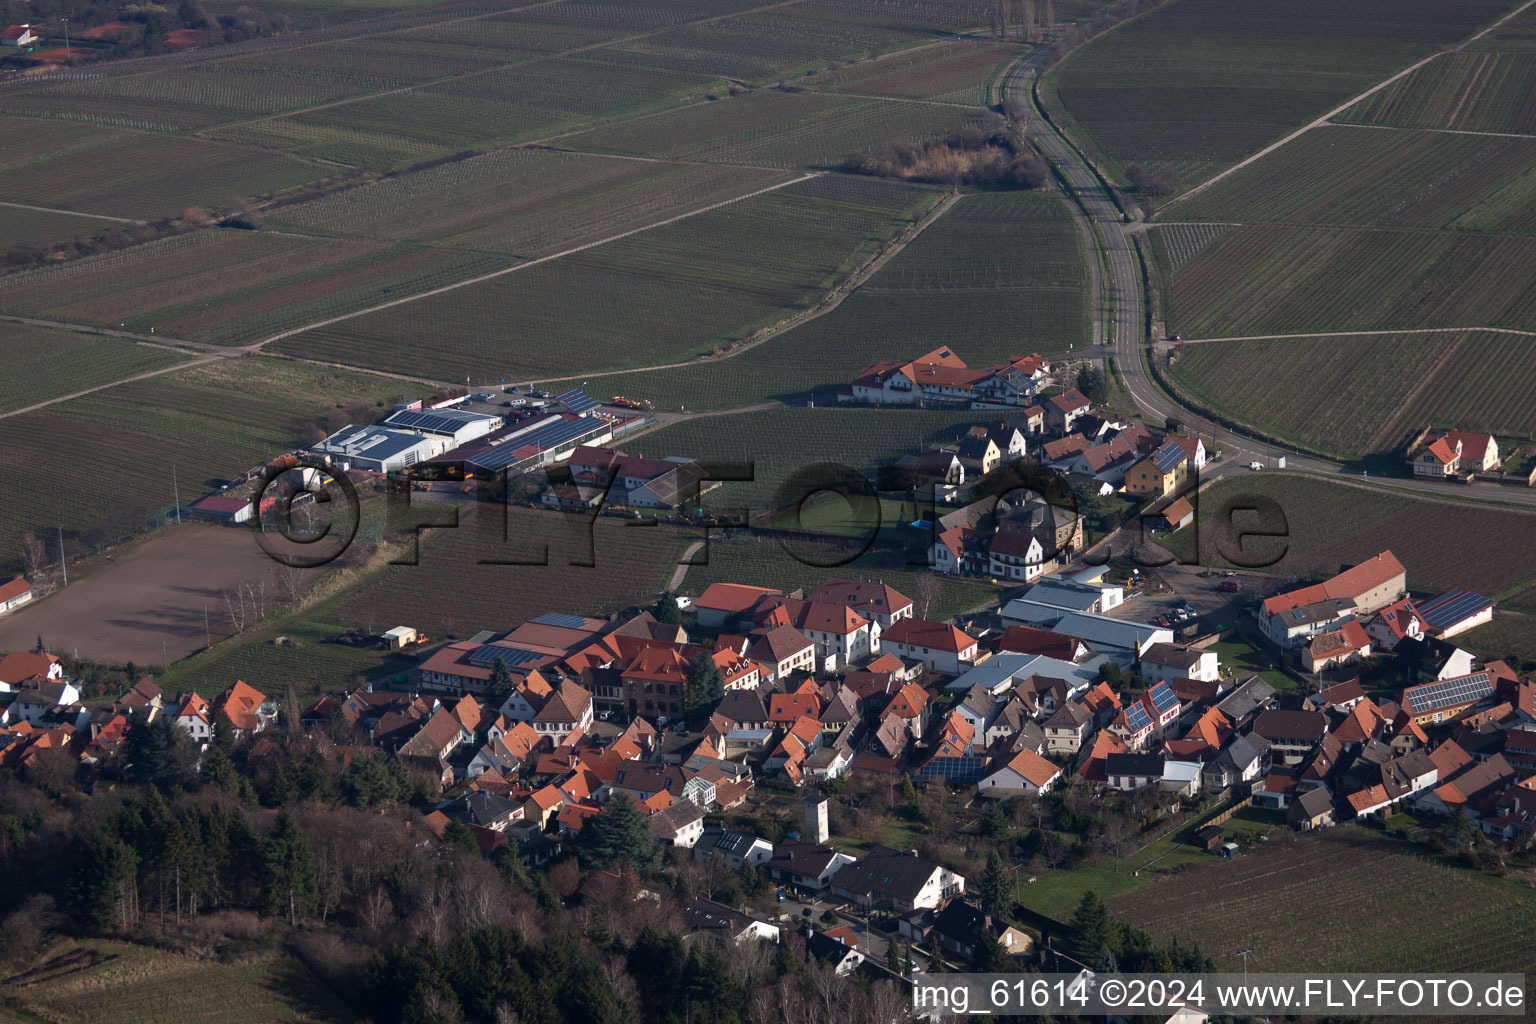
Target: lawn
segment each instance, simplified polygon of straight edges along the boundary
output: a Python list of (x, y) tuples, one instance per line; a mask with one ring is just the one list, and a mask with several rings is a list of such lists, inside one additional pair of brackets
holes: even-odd
[(289, 353), (452, 380), (498, 381), (679, 360), (721, 348), (810, 305), (937, 198), (931, 189), (874, 180), (827, 176), (798, 183), (508, 275), (287, 338), (278, 347)]
[(1286, 441), (1346, 458), (1397, 459), (1406, 441), (1428, 426), (1486, 431), (1506, 439), (1504, 449), (1536, 435), (1536, 410), (1526, 398), (1536, 389), (1536, 352), (1530, 337), (1479, 331), (1231, 341), (1184, 345), (1168, 374), (1179, 388), (1209, 409)]
[[(1111, 898), (1110, 908), (1121, 921), (1149, 931), (1159, 944), (1175, 940), (1198, 947), (1216, 959), (1218, 970), (1235, 971), (1243, 966), (1236, 952), (1251, 949), (1250, 966), (1259, 971), (1528, 971), (1536, 966), (1536, 949), (1526, 925), (1530, 905), (1526, 890), (1516, 884), (1435, 863), (1352, 826), (1321, 835), (1279, 836), (1238, 857), (1204, 864)], [(1412, 929), (1382, 927), (1380, 887), (1392, 886), (1396, 919), (1414, 921)]]
[[(1201, 494), (1197, 524), (1172, 535), (1166, 545), (1184, 557), (1190, 554), (1198, 527), (1202, 564), (1225, 567), (1221, 549), (1267, 565), (1253, 566), (1281, 575), (1326, 576), (1388, 548), (1405, 565), (1409, 589), (1422, 594), (1462, 587), (1492, 596), (1536, 584), (1536, 514), (1384, 493), (1329, 479), (1273, 471), (1262, 474), (1222, 479)], [(1227, 510), (1251, 506), (1253, 498), (1273, 500), (1284, 513), (1284, 524), (1259, 519), (1248, 513), (1233, 515)], [(1230, 518), (1237, 531), (1286, 529), (1288, 536), (1279, 539), (1251, 538), (1240, 545), (1232, 529), (1219, 525)]]
[(1274, 666), (1274, 660), (1235, 632), (1231, 639), (1208, 645), (1205, 649), (1217, 653), (1219, 662), (1222, 666), (1224, 678), (1236, 676), (1243, 677), (1256, 673), (1278, 691), (1298, 689), (1297, 681)]
[(13, 410), (95, 386), (188, 361), (191, 355), (117, 338), (113, 338), (0, 321), (0, 412)]
[[(405, 385), (396, 380), (263, 358), (239, 358), (202, 365), (111, 388), (34, 412), (0, 420), (0, 473), (8, 482), (8, 499), (0, 509), (0, 553), (16, 552), (22, 531), (53, 531), (61, 525), (66, 536), (83, 536), (93, 543), (129, 535), (163, 519), (173, 504), (173, 469), (184, 504), (260, 462), (302, 443), (338, 404), (381, 403), (400, 395)], [(43, 469), (39, 453), (46, 453), (48, 469)]]
[(1506, 0), (1484, 0), (1448, 6), (1435, 0), (1365, 0), (1344, 5), (1325, 0), (1284, 0), (1261, 4), (1254, 0), (1173, 0), (1083, 45), (1046, 76), (1041, 95), (1078, 141), (1084, 141), (1112, 175), (1121, 176), (1126, 165), (1139, 163), (1172, 168), (1187, 186), (1196, 183), (1409, 64), (1472, 33), (1514, 5)]
[(667, 370), (609, 376), (593, 382), (594, 394), (643, 397), (665, 408), (717, 409), (814, 394), (825, 402), (875, 360), (910, 358), (947, 344), (972, 366), (985, 366), (1014, 354), (1065, 352), (1088, 341), (1089, 273), (1082, 238), (1061, 200), (1050, 192), (999, 192), (967, 195), (921, 231), (907, 246), (833, 310), (728, 360)]

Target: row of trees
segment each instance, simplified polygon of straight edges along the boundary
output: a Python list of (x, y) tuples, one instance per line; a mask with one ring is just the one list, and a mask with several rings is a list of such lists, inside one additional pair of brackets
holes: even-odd
[(968, 129), (939, 140), (924, 142), (893, 142), (872, 153), (855, 153), (846, 158), (842, 169), (850, 173), (950, 185), (989, 188), (1036, 189), (1045, 184), (1049, 172), (1044, 160), (1031, 150), (1018, 144), (1009, 136), (1001, 133), (989, 135), (974, 129)]

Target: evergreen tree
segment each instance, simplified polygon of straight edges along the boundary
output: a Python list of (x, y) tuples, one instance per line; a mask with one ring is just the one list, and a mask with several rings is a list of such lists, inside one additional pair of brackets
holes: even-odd
[[(686, 950), (680, 937), (672, 933), (662, 933), (647, 924), (637, 936), (626, 957), (626, 967), (639, 992), (641, 1013), (646, 1020), (667, 1020), (677, 1003), (687, 961)], [(592, 826), (590, 822), (583, 829), (583, 833)]]
[(445, 827), (443, 837), (446, 842), (453, 844), (472, 854), (478, 854), (480, 850), (479, 845), (472, 832), (466, 824), (457, 820), (453, 820)]
[(687, 704), (689, 709), (712, 708), (724, 698), (724, 680), (722, 671), (711, 656), (703, 651), (698, 651), (690, 660), (687, 667)]
[(1006, 836), (1008, 832), (1008, 825), (1007, 818), (1000, 804), (996, 801), (991, 801), (988, 808), (983, 814), (980, 821), (980, 826), (982, 834), (991, 838), (1000, 838)]
[(579, 834), (578, 854), (584, 864), (609, 869), (621, 864), (629, 864), (638, 869), (649, 869), (658, 861), (659, 848), (645, 815), (627, 794), (621, 793), (613, 798), (603, 812), (587, 822)]
[(32, 653), (37, 654), (41, 654), (46, 653), (47, 650), (40, 633), (37, 637)]
[(1108, 382), (1104, 371), (1092, 365), (1088, 365), (1080, 369), (1077, 378), (1077, 389), (1092, 402), (1097, 405), (1101, 405), (1108, 399)]
[(651, 609), (653, 617), (660, 623), (676, 625), (682, 623), (682, 616), (676, 602), (675, 595), (670, 591), (666, 591)]
[(908, 804), (915, 803), (917, 796), (916, 791), (911, 778), (910, 773), (903, 773), (901, 784), (901, 792), (903, 801)]
[(263, 845), (262, 899), (266, 911), (271, 914), (288, 916), (291, 924), (296, 924), (298, 917), (314, 912), (318, 897), (314, 855), (309, 843), (292, 815), (285, 812), (279, 816), (273, 833)]
[(984, 871), (978, 886), (978, 897), (982, 911), (1000, 926), (1011, 920), (1014, 902), (1012, 887), (1002, 860), (995, 851), (988, 855)]
[(1012, 961), (1007, 952), (998, 940), (996, 933), (991, 929), (983, 929), (979, 936), (970, 961), (970, 971), (978, 973), (1001, 973), (1007, 971), (1012, 966)]
[(934, 974), (946, 973), (946, 968), (942, 950), (939, 943), (937, 929), (929, 931), (926, 950), (929, 960), (929, 973)]
[(87, 838), (73, 882), (67, 891), (72, 921), (85, 933), (97, 934), (127, 927), (131, 924), (136, 906), (136, 885), (138, 858), (131, 847), (105, 830), (96, 830)]
[(1113, 954), (1114, 948), (1112, 944), (1117, 937), (1116, 925), (1104, 901), (1092, 890), (1085, 892), (1078, 905), (1066, 949), (1068, 955), (1083, 965), (1092, 967), (1106, 946)]
[(510, 671), (506, 663), (499, 658), (494, 661), (493, 673), (489, 685), (487, 695), (493, 709), (498, 711), (515, 690)]
[(141, 714), (136, 714), (127, 735), (128, 755), (133, 777), (154, 787), (167, 788), (176, 781), (177, 771), (175, 752), (178, 731), (171, 717), (167, 715), (158, 715), (152, 720), (146, 721)]

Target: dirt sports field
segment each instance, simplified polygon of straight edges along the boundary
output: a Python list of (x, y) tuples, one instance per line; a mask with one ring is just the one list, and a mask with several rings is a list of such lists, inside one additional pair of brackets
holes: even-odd
[(141, 665), (159, 664), (163, 656), (173, 663), (206, 645), (204, 611), (214, 641), (233, 632), (220, 595), (243, 581), (266, 579), (269, 592), (275, 591), (274, 564), (258, 547), (251, 534), (243, 530), (189, 523), (169, 530), (147, 542), (117, 554), (113, 565), (0, 619), (0, 650), (30, 650), (40, 635), (52, 651), (78, 651), (81, 656), (115, 664), (131, 660)]

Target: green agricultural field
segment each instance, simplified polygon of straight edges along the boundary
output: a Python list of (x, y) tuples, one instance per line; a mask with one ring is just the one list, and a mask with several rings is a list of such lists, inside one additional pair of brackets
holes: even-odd
[(236, 124), (219, 132), (226, 137), (279, 146), (301, 155), (391, 169), (422, 159), (467, 150), (553, 138), (609, 120), (699, 100), (726, 89), (718, 79), (598, 63), (581, 57), (529, 62), (410, 89), (360, 97), (275, 119)]
[(843, 92), (936, 100), (971, 105), (987, 105), (991, 100), (991, 86), (1003, 67), (1022, 52), (1021, 46), (995, 43), (946, 42), (904, 51), (811, 76), (796, 83), (822, 91)]
[(1486, 659), (1506, 659), (1517, 671), (1528, 672), (1536, 669), (1536, 614), (1503, 614), (1497, 613), (1494, 621), (1459, 636), (1455, 641), (1458, 645)]
[(265, 459), (309, 441), (330, 412), (340, 404), (376, 405), (400, 395), (406, 386), (395, 380), (257, 357), (219, 361), (107, 389), (35, 412), (0, 420), (0, 473), (7, 481), (9, 498), (0, 509), (0, 550), (15, 552), (21, 532), (57, 527), (94, 543), (123, 537), (162, 517), (173, 504), (172, 468), (185, 503)]
[(163, 951), (149, 946), (102, 940), (89, 940), (53, 948), (27, 982), (6, 985), (7, 1006), (0, 1010), (0, 1019), (23, 1021), (47, 1020), (67, 1024), (109, 1020), (117, 1024), (159, 1024), (168, 1020), (189, 1024), (335, 1024), (352, 1018), (345, 1005), (295, 957), (277, 953), (256, 954), (231, 963)]
[(0, 305), (5, 312), (154, 331), (165, 336), (228, 344), (249, 344), (277, 333), (511, 266), (513, 259), (486, 252), (231, 230), (210, 230), (172, 237), (157, 242), (19, 274), (9, 280)]
[[(688, 358), (729, 343), (813, 303), (937, 197), (931, 189), (872, 180), (828, 176), (799, 183), (498, 278), (291, 337), (279, 343), (281, 351), (344, 363), (421, 374), (443, 380), (519, 379), (581, 369), (599, 370)], [(417, 344), (420, 338), (432, 338), (430, 349)]]
[(770, 89), (751, 92), (712, 103), (691, 106), (653, 118), (636, 119), (562, 139), (562, 144), (573, 148), (615, 154), (780, 167), (829, 167), (839, 165), (850, 153), (874, 150), (891, 141), (920, 141), (972, 127), (992, 129), (1001, 123), (991, 111), (940, 104), (902, 102)]
[(192, 355), (120, 339), (0, 321), (0, 412), (5, 412), (128, 377), (189, 361)]
[(1107, 172), (1120, 177), (1132, 162), (1173, 168), (1186, 186), (1195, 184), (1407, 65), (1478, 30), (1514, 5), (1506, 0), (1482, 0), (1452, 6), (1432, 0), (1367, 0), (1343, 5), (1326, 0), (1284, 0), (1264, 4), (1226, 0), (1173, 0), (1079, 48), (1045, 77), (1042, 98), (1077, 140), (1100, 158)]
[[(1195, 945), (1215, 958), (1218, 970), (1237, 971), (1243, 966), (1236, 951), (1251, 950), (1254, 965), (1268, 971), (1525, 971), (1536, 968), (1536, 949), (1526, 924), (1529, 908), (1525, 889), (1515, 882), (1439, 864), (1409, 846), (1377, 837), (1356, 826), (1323, 834), (1283, 837), (1253, 848), (1239, 859), (1211, 862), (1110, 899), (1110, 908), (1121, 921), (1149, 931), (1156, 941)], [(1412, 916), (1413, 929), (1382, 928), (1379, 919), (1379, 885), (1390, 878), (1399, 912)]]
[(133, 133), (89, 123), (57, 119), (14, 116), (8, 112), (0, 115), (0, 129), (7, 138), (26, 138), (26, 146), (7, 146), (0, 150), (0, 170), (54, 158), (69, 152), (133, 138)]
[(832, 407), (814, 408), (780, 408), (691, 419), (646, 434), (624, 444), (624, 449), (658, 457), (673, 455), (753, 465), (754, 480), (726, 484), (704, 498), (706, 504), (718, 509), (766, 512), (807, 496), (794, 490), (791, 479), (798, 471), (819, 463), (836, 463), (873, 478), (877, 470), (932, 443), (958, 440), (970, 426), (999, 421), (1000, 413)]
[(923, 230), (920, 235), (832, 311), (727, 360), (659, 371), (608, 376), (590, 382), (594, 396), (619, 394), (648, 399), (665, 408), (733, 408), (764, 400), (817, 394), (827, 401), (865, 366), (880, 359), (911, 358), (947, 343), (972, 366), (984, 366), (1013, 354), (1063, 353), (1088, 341), (1089, 274), (1082, 237), (1061, 200), (1050, 192), (999, 192), (966, 196)]
[(57, 157), (30, 162), (0, 171), (0, 200), (123, 217), (150, 220), (180, 215), (190, 205), (224, 210), (240, 206), (248, 198), (276, 193), (333, 176), (334, 169), (279, 153), (259, 151), (209, 140), (164, 136), (129, 136), (121, 141), (80, 149)]
[(425, 531), (417, 565), (389, 566), (311, 616), (325, 623), (376, 632), (405, 622), (435, 637), (452, 635), (465, 638), (482, 629), (507, 629), (545, 612), (605, 615), (636, 603), (651, 603), (664, 589), (685, 546), (702, 535), (701, 530), (571, 514), (539, 509), (509, 508), (503, 521), (494, 506), (485, 505), (464, 511), (457, 528)]
[(1536, 391), (1536, 349), (1530, 336), (1475, 331), (1447, 333), (1392, 334), (1201, 343), (1184, 346), (1169, 373), (1179, 388), (1210, 409), (1293, 443), (1350, 458), (1392, 455), (1410, 437), (1429, 425), (1470, 429), (1523, 438), (1536, 437), (1536, 411), (1527, 397)]
[(115, 221), (73, 214), (0, 205), (0, 254), (16, 250), (28, 251), (48, 248), (78, 238), (91, 237), (117, 225)]
[(1524, 232), (1536, 231), (1536, 138), (1399, 131), (1329, 125), (1312, 131), (1177, 206), (1171, 215), (1181, 220), (1256, 223), (1292, 223), (1342, 226), (1442, 228), (1461, 231)]
[[(1324, 577), (1385, 549), (1391, 549), (1407, 569), (1407, 583), (1411, 591), (1431, 593), (1459, 587), (1493, 596), (1536, 584), (1536, 514), (1379, 491), (1341, 481), (1283, 472), (1224, 478), (1200, 493), (1197, 524), (1172, 535), (1164, 545), (1184, 559), (1192, 558), (1197, 530), (1202, 564), (1219, 567), (1242, 567), (1222, 557), (1230, 553), (1276, 574)], [(1253, 498), (1274, 500), (1284, 514), (1283, 524), (1245, 512), (1233, 516), (1230, 510)], [(1285, 539), (1239, 538), (1236, 534), (1284, 529)]]
[(1315, 228), (1263, 225), (1236, 229), (1163, 282), (1169, 328), (1188, 337), (1223, 337), (1320, 332), (1496, 327), (1536, 330), (1536, 239), (1517, 236), (1395, 230)]
[(523, 258), (536, 258), (641, 227), (790, 178), (790, 172), (624, 160), (544, 150), (509, 149), (380, 180), (276, 211), (263, 221), (267, 226), (322, 235), (417, 241), (461, 248), (491, 250)]

